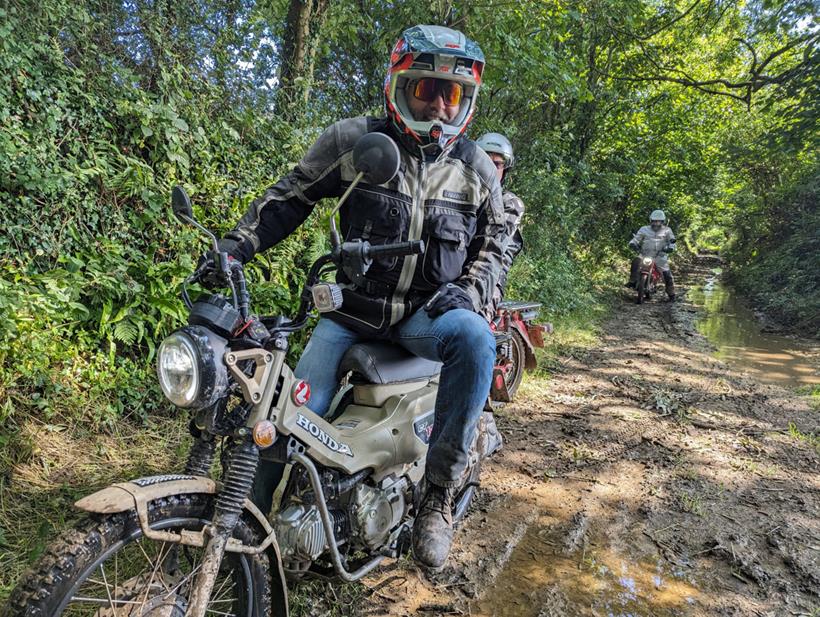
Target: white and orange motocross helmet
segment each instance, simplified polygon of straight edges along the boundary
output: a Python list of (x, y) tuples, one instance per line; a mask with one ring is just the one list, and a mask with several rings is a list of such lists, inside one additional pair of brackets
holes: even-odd
[[(404, 31), (392, 51), (385, 86), (385, 105), (388, 118), (409, 146), (415, 144), (427, 153), (433, 153), (438, 149), (444, 150), (465, 132), (473, 116), (485, 62), (483, 53), (477, 43), (465, 37), (461, 32), (441, 26), (418, 25)], [(458, 114), (452, 124), (444, 124), (440, 120), (426, 121), (415, 120), (408, 105), (406, 93), (408, 84), (429, 78), (454, 82), (460, 85), (460, 106)]]

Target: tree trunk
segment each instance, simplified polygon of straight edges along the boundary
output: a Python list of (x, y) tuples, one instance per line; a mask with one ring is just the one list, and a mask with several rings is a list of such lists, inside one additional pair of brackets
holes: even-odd
[(314, 61), (321, 28), (330, 0), (290, 0), (283, 46), (276, 106), (280, 115), (292, 120), (302, 115), (308, 99), (313, 80)]

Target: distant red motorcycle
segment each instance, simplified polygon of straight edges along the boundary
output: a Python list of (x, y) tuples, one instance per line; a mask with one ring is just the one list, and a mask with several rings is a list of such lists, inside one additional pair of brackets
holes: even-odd
[(524, 370), (533, 370), (538, 365), (534, 350), (537, 347), (544, 347), (544, 333), (550, 334), (553, 330), (552, 323), (543, 324), (535, 323), (541, 303), (505, 301), (500, 303), (490, 324), (496, 339), (497, 354), (488, 404), (488, 408), (492, 410), (499, 409), (512, 400), (521, 382)]
[(659, 283), (662, 279), (661, 271), (656, 267), (655, 258), (647, 256), (642, 256), (639, 271), (639, 277), (636, 286), (637, 297), (636, 300), (637, 304), (642, 304), (645, 299), (649, 299), (656, 291)]

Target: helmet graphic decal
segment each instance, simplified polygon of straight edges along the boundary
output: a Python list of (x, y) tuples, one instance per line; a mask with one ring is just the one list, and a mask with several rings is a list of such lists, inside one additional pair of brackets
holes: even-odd
[[(484, 65), (484, 57), (479, 46), (458, 31), (439, 26), (420, 25), (405, 30), (394, 47), (390, 57), (390, 66), (384, 83), (385, 112), (398, 133), (406, 138), (408, 145), (414, 145), (429, 153), (445, 149), (464, 133), (472, 118)], [(452, 81), (459, 84), (462, 94), (455, 115), (445, 120), (439, 117), (432, 119), (416, 119), (410, 107), (411, 98), (416, 96), (411, 90), (419, 81), (428, 78)], [(454, 97), (452, 107), (457, 104)]]

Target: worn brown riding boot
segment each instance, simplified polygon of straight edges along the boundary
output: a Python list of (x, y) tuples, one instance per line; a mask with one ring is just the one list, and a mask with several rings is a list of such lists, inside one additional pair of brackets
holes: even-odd
[(414, 522), (412, 540), (414, 557), (421, 564), (429, 568), (437, 569), (443, 566), (449, 554), (454, 534), (452, 516), (453, 502), (457, 488), (446, 488), (427, 482), (425, 495), (422, 499), (419, 510)]

